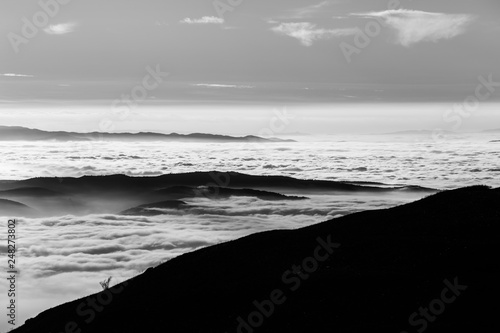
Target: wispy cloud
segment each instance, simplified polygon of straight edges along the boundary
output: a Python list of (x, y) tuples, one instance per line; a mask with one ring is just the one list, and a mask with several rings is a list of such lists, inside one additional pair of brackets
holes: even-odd
[(316, 24), (311, 23), (307, 22), (300, 22), (296, 23), (282, 23), (275, 27), (271, 28), (271, 30), (278, 34), (287, 36), (298, 39), (302, 45), (307, 46), (311, 46), (315, 41), (320, 40), (330, 39), (331, 38), (352, 35), (356, 34), (358, 30), (357, 28), (347, 28), (329, 29), (325, 29), (317, 28)]
[(335, 9), (332, 5), (337, 4), (344, 0), (327, 0), (314, 4), (303, 7), (289, 9), (284, 11), (282, 14), (267, 19), (268, 23), (270, 21), (279, 20), (283, 21), (292, 20), (300, 20), (317, 18), (320, 16), (324, 18), (328, 18), (333, 14)]
[(356, 14), (351, 15), (372, 18), (379, 18), (384, 19), (385, 23), (397, 31), (397, 42), (403, 46), (407, 47), (420, 42), (436, 42), (443, 39), (450, 39), (464, 33), (467, 25), (474, 19), (473, 16), (464, 14), (451, 14), (427, 12), (415, 10), (399, 9), (395, 10), (388, 10), (380, 12), (375, 12)]
[(157, 21), (159, 20), (155, 21), (155, 26), (168, 26), (169, 24), (164, 21)]
[(289, 17), (292, 18), (308, 18), (319, 12), (322, 9), (332, 4), (331, 2), (327, 1), (323, 1), (323, 2), (316, 4), (291, 10), (290, 13)]
[(0, 76), (7, 77), (35, 77), (32, 75), (20, 74), (12, 73), (0, 73)]
[(250, 89), (255, 88), (255, 86), (247, 85), (237, 85), (219, 84), (213, 84), (199, 83), (201, 84), (196, 84), (194, 85), (200, 87), (219, 88), (233, 88), (246, 89)]
[(180, 23), (189, 24), (222, 24), (224, 23), (224, 19), (218, 17), (212, 16), (205, 16), (199, 19), (184, 18), (184, 19), (180, 21)]
[(45, 33), (53, 35), (61, 35), (73, 32), (78, 24), (74, 23), (69, 22), (71, 23), (64, 23), (52, 25), (50, 25), (46, 28), (44, 30)]

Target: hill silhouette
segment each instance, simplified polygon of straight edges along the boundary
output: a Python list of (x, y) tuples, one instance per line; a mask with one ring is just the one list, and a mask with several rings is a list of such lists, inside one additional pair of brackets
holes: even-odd
[(35, 178), (19, 181), (10, 181), (0, 182), (0, 198), (15, 200), (34, 208), (44, 217), (71, 214), (76, 215), (117, 213), (143, 205), (171, 200), (185, 199), (198, 197), (214, 200), (223, 200), (235, 197), (250, 197), (267, 201), (281, 201), (306, 200), (308, 195), (318, 194), (327, 195), (367, 193), (371, 195), (397, 193), (403, 191), (411, 194), (422, 193), (435, 193), (437, 190), (416, 186), (397, 186), (377, 183), (355, 184), (342, 182), (318, 180), (305, 180), (282, 176), (262, 176), (250, 175), (234, 172), (213, 172), (169, 174), (154, 177), (130, 177), (125, 175), (85, 176), (78, 178)]
[(227, 187), (244, 189), (275, 190), (288, 190), (315, 191), (366, 192), (389, 192), (395, 190), (403, 190), (435, 192), (437, 190), (416, 186), (379, 186), (374, 183), (367, 185), (359, 185), (346, 182), (319, 180), (310, 180), (300, 179), (284, 176), (271, 176), (251, 175), (235, 172), (223, 172), (213, 171), (211, 172), (198, 172), (174, 174), (169, 174), (153, 177), (132, 177), (120, 174), (101, 176), (85, 176), (77, 178), (36, 178), (0, 184), (0, 189), (6, 190), (21, 187), (43, 187), (55, 191), (69, 193), (76, 193), (110, 191), (123, 191), (130, 192), (159, 190), (163, 188), (178, 186), (186, 186), (190, 187), (209, 186)]
[(179, 332), (368, 332), (486, 332), (498, 327), (496, 318), (499, 309), (497, 284), (500, 277), (498, 246), (499, 241), (498, 226), (500, 222), (500, 190), (476, 186), (436, 194), (413, 203), (388, 209), (361, 212), (301, 229), (264, 232), (203, 249), (177, 257), (111, 289), (45, 311), (12, 332), (23, 333), (72, 332)]

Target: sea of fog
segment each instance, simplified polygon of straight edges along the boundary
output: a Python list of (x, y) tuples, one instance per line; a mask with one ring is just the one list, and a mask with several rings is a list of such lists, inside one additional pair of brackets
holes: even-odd
[[(499, 136), (482, 134), (454, 136), (437, 142), (427, 135), (332, 136), (324, 137), (298, 136), (293, 138), (299, 142), (266, 144), (244, 143), (177, 143), (155, 142), (118, 143), (114, 142), (0, 142), (0, 180), (10, 180), (44, 176), (51, 177), (77, 177), (85, 175), (104, 175), (121, 173), (132, 176), (153, 176), (162, 174), (201, 171), (234, 171), (257, 175), (285, 175), (303, 179), (318, 179), (355, 182), (377, 182), (402, 185), (417, 185), (439, 189), (449, 189), (475, 184), (500, 186), (500, 143), (490, 142)], [(416, 200), (427, 193), (394, 192), (386, 194), (365, 194), (311, 195), (310, 200), (287, 202), (267, 202), (254, 198), (241, 197), (218, 201), (201, 198), (185, 200), (198, 206), (196, 214), (167, 210), (164, 215), (145, 217), (124, 216), (109, 214), (28, 219), (18, 218), (18, 268), (20, 272), (18, 283), (19, 318), (21, 322), (50, 307), (96, 292), (100, 289), (99, 281), (113, 275), (112, 285), (134, 276), (146, 269), (186, 252), (265, 230), (302, 227), (354, 212), (370, 209), (386, 208)], [(0, 217), (0, 228), (6, 230), (7, 219), (13, 217)], [(0, 245), (1, 256), (5, 255), (7, 245), (3, 241)], [(0, 282), (0, 290), (6, 290), (7, 285), (3, 278)], [(6, 331), (7, 327), (1, 322), (0, 331)]]
[(388, 135), (332, 136), (315, 137), (306, 135), (292, 138), (299, 142), (266, 144), (254, 143), (187, 143), (165, 142), (104, 142), (100, 141), (76, 142), (0, 142), (1, 161), (0, 168), (0, 180), (18, 180), (35, 177), (79, 177), (85, 175), (100, 175), (123, 174), (133, 176), (155, 176), (168, 173), (178, 173), (198, 171), (234, 171), (256, 175), (285, 175), (303, 179), (318, 179), (342, 181), (380, 182), (390, 184), (417, 185), (441, 189), (448, 189), (475, 184), (484, 184), (492, 186), (500, 186), (499, 174), (500, 170), (500, 143), (490, 142), (500, 138), (500, 134), (471, 134), (467, 135), (453, 135), (435, 140), (431, 135)]

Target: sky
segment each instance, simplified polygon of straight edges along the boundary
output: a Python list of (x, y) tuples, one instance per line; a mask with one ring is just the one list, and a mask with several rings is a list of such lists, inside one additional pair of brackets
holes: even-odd
[(109, 0), (105, 2), (96, 0), (27, 0), (22, 1), (1, 1), (0, 6), (0, 80), (0, 122), (8, 124), (1, 111), (11, 114), (23, 110), (55, 109), (60, 113), (62, 109), (100, 108), (102, 114), (133, 104), (134, 109), (143, 111), (163, 107), (180, 114), (188, 108), (205, 112), (199, 106), (237, 106), (282, 107), (356, 104), (360, 114), (368, 118), (374, 116), (373, 104), (433, 104), (425, 110), (442, 109), (442, 102), (451, 107), (476, 94), (478, 84), (483, 86), (481, 103), (493, 109), (500, 100), (500, 44), (500, 3), (496, 0), (316, 0), (246, 0), (236, 1), (220, 0)]

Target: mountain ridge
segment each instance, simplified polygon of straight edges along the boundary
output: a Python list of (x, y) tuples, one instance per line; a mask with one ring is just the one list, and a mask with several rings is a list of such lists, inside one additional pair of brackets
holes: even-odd
[(185, 141), (194, 142), (198, 141), (203, 142), (255, 142), (262, 143), (297, 142), (291, 139), (267, 138), (251, 135), (239, 137), (224, 135), (200, 133), (183, 134), (173, 133), (167, 134), (152, 132), (145, 132), (131, 133), (123, 132), (119, 133), (97, 132), (82, 133), (62, 131), (47, 131), (17, 126), (0, 126), (0, 141), (45, 141), (49, 140), (60, 141), (86, 141), (95, 140), (118, 141), (124, 140), (133, 141)]

